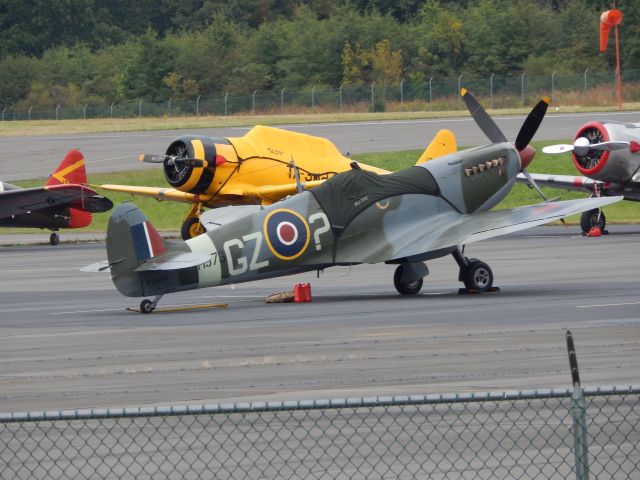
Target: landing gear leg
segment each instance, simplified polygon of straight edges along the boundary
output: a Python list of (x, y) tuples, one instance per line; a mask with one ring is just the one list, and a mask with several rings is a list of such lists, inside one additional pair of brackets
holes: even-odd
[(56, 232), (52, 232), (49, 239), (50, 243), (50, 245), (54, 246), (59, 244), (59, 236)]
[(155, 309), (159, 300), (162, 298), (162, 295), (155, 295), (151, 300), (147, 299), (142, 300), (140, 304), (140, 313), (146, 313), (144, 314), (152, 313)]
[(493, 286), (493, 274), (491, 269), (486, 263), (474, 258), (470, 259), (464, 256), (460, 248), (456, 247), (452, 254), (460, 268), (459, 281), (463, 282), (467, 291), (484, 292), (491, 291)]
[(205, 232), (204, 226), (200, 223), (200, 216), (202, 212), (202, 202), (198, 202), (192, 206), (184, 220), (181, 229), (181, 235), (183, 240), (187, 240), (195, 237)]

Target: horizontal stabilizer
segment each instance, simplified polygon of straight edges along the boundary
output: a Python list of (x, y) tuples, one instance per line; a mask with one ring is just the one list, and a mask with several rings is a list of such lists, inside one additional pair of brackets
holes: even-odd
[(102, 260), (102, 261), (90, 264), (85, 266), (80, 269), (80, 271), (85, 272), (109, 272), (110, 270), (110, 266), (108, 260)]
[(148, 259), (135, 269), (135, 272), (159, 270), (175, 270), (200, 265), (211, 260), (211, 255), (207, 254), (190, 252), (177, 252), (173, 253), (170, 253)]

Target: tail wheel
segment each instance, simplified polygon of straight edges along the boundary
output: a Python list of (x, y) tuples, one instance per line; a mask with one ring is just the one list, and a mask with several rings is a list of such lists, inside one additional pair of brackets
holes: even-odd
[(181, 231), (181, 235), (183, 240), (187, 240), (195, 237), (205, 232), (204, 226), (200, 222), (198, 217), (190, 217), (182, 224)]
[(484, 262), (477, 260), (470, 262), (464, 274), (464, 284), (467, 289), (482, 292), (488, 291), (493, 285), (493, 274), (491, 268)]
[(423, 278), (409, 282), (403, 282), (401, 281), (404, 271), (405, 266), (401, 264), (397, 268), (394, 274), (394, 285), (396, 289), (400, 294), (405, 295), (413, 295), (418, 293), (421, 289), (423, 285)]
[(59, 236), (56, 232), (52, 232), (49, 239), (50, 243), (50, 245), (54, 246), (59, 244)]
[(580, 223), (582, 230), (585, 234), (589, 232), (592, 228), (597, 227), (604, 231), (606, 224), (606, 218), (604, 214), (605, 213), (598, 209), (593, 209), (582, 213)]

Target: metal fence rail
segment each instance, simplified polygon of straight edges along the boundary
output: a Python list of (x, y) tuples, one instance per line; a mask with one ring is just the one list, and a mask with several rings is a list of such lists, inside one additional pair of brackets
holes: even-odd
[[(106, 409), (0, 414), (0, 479), (93, 479), (97, 478), (174, 479), (368, 478), (557, 479), (575, 478), (622, 479), (640, 478), (640, 386), (589, 388), (572, 395), (573, 389), (354, 399), (301, 402), (281, 402), (185, 407)], [(576, 442), (585, 442), (582, 458), (575, 448)], [(585, 471), (576, 462), (584, 462)], [(579, 435), (586, 428), (586, 438)]]
[[(591, 72), (587, 69), (583, 72), (543, 75), (519, 74), (513, 77), (492, 75), (484, 78), (460, 75), (449, 78), (431, 78), (427, 81), (410, 83), (404, 80), (394, 85), (371, 84), (359, 86), (319, 87), (297, 90), (284, 88), (268, 92), (255, 90), (245, 95), (226, 94), (206, 99), (201, 95), (191, 99), (168, 98), (163, 102), (141, 100), (116, 102), (105, 105), (59, 105), (50, 109), (28, 107), (21, 109), (6, 105), (0, 105), (0, 117), (1, 121), (20, 120), (157, 117), (250, 114), (275, 114), (321, 112), (403, 111), (454, 110), (466, 109), (459, 95), (460, 87), (465, 86), (489, 108), (510, 108), (526, 106), (536, 102), (542, 94), (551, 97), (553, 105), (613, 106), (617, 103), (615, 71)], [(622, 97), (625, 102), (640, 102), (640, 70), (624, 70), (621, 74), (623, 89)]]

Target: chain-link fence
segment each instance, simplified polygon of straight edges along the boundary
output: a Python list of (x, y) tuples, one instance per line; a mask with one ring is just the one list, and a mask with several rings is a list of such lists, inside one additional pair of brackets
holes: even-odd
[(99, 478), (172, 479), (272, 479), (398, 478), (525, 479), (640, 479), (640, 386), (620, 387), (398, 397), (299, 402), (279, 402), (189, 407), (170, 407), (42, 412), (0, 415), (0, 479), (95, 479)]
[[(459, 95), (460, 87), (468, 88), (489, 108), (512, 108), (532, 105), (542, 96), (550, 97), (554, 105), (617, 106), (616, 72), (591, 72), (587, 69), (581, 73), (534, 76), (523, 73), (513, 77), (492, 75), (486, 79), (460, 75), (452, 78), (431, 78), (426, 82), (414, 83), (403, 81), (395, 85), (374, 84), (358, 86), (342, 86), (335, 88), (313, 88), (301, 90), (282, 89), (268, 92), (255, 90), (248, 95), (232, 95), (228, 93), (214, 98), (204, 98), (200, 95), (195, 98), (178, 100), (170, 98), (163, 102), (148, 102), (141, 100), (104, 105), (58, 106), (51, 109), (30, 108), (23, 110), (3, 106), (0, 115), (1, 120), (71, 119), (193, 116), (207, 115), (274, 114), (397, 111), (447, 111), (465, 109)], [(621, 73), (623, 102), (640, 102), (640, 70), (626, 70)]]

